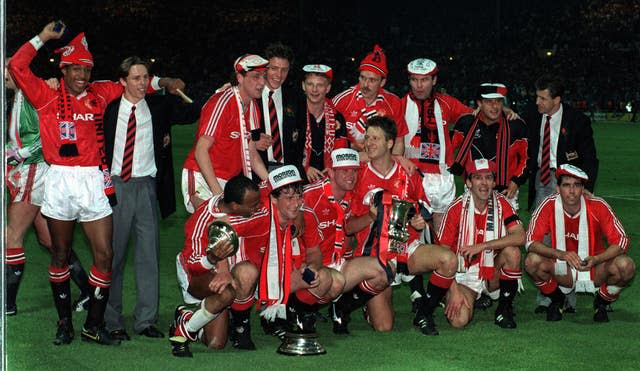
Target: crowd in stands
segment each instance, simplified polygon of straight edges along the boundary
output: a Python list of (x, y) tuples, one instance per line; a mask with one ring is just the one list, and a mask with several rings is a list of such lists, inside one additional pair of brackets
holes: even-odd
[[(386, 50), (389, 59), (390, 75), (386, 88), (400, 95), (407, 91), (405, 68), (408, 61), (420, 56), (434, 59), (440, 66), (439, 88), (469, 103), (473, 100), (478, 83), (491, 80), (505, 83), (510, 89), (510, 98), (517, 108), (533, 101), (533, 81), (544, 72), (561, 73), (568, 81), (567, 101), (584, 110), (619, 111), (629, 102), (640, 103), (640, 73), (635, 64), (640, 54), (640, 3), (620, 0), (527, 1), (457, 2), (411, 2), (402, 7), (391, 8), (383, 1), (325, 1), (321, 5), (303, 1), (192, 1), (170, 2), (151, 0), (145, 2), (127, 1), (101, 1), (94, 5), (78, 6), (76, 2), (61, 0), (53, 13), (38, 1), (26, 0), (7, 3), (6, 22), (8, 55), (16, 50), (28, 35), (53, 18), (63, 19), (74, 33), (85, 31), (95, 58), (94, 79), (114, 79), (118, 62), (130, 54), (153, 59), (155, 73), (182, 77), (187, 83), (189, 92), (196, 97), (205, 98), (230, 78), (232, 60), (246, 52), (260, 53), (271, 41), (281, 41), (291, 46), (296, 53), (291, 83), (299, 84), (298, 67), (313, 61), (333, 66), (336, 76), (332, 94), (356, 83), (356, 64), (376, 42)], [(56, 63), (49, 62), (53, 48), (49, 48), (49, 56), (41, 53), (34, 66), (36, 73), (56, 75)]]

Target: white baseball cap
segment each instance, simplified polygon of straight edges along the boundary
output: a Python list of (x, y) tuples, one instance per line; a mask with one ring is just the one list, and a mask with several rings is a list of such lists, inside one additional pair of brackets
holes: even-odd
[(272, 190), (275, 190), (294, 183), (301, 182), (302, 179), (298, 170), (294, 165), (286, 165), (277, 168), (271, 171), (268, 176), (270, 185)]

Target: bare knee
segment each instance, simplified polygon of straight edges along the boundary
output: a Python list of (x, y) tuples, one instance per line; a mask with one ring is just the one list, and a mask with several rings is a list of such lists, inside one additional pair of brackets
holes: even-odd
[(531, 275), (534, 275), (537, 271), (542, 260), (540, 256), (538, 254), (532, 253), (528, 253), (525, 258), (524, 264), (526, 272)]
[(445, 276), (449, 277), (454, 275), (457, 269), (458, 262), (457, 258), (455, 254), (448, 249), (442, 256), (440, 260), (440, 273)]
[(519, 248), (510, 246), (503, 249), (500, 253), (500, 255), (504, 254), (505, 263), (507, 268), (515, 269), (520, 267), (521, 253)]
[(371, 325), (374, 330), (378, 332), (390, 332), (393, 328), (393, 316), (392, 316), (388, 318), (382, 318), (375, 320), (371, 320)]
[(256, 266), (248, 262), (244, 262), (237, 265), (234, 269), (234, 275), (235, 279), (239, 282), (239, 287), (236, 293), (240, 298), (244, 298), (252, 294), (254, 286), (257, 280), (259, 274), (258, 270)]
[(635, 264), (632, 259), (625, 255), (620, 255), (622, 256), (617, 257), (615, 263), (618, 270), (619, 270), (621, 279), (626, 282), (630, 281), (633, 277), (635, 273)]

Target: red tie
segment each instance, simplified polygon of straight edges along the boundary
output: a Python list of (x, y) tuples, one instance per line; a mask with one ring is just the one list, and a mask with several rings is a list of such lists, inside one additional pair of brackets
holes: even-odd
[(122, 161), (122, 167), (120, 175), (121, 179), (126, 182), (131, 178), (132, 172), (132, 166), (134, 149), (136, 130), (136, 119), (135, 114), (136, 106), (132, 106), (131, 113), (129, 117), (127, 129), (126, 139), (126, 143), (125, 143)]
[(275, 162), (282, 162), (282, 152), (281, 137), (280, 139), (278, 120), (277, 113), (273, 99), (272, 100), (273, 91), (270, 91), (268, 98), (268, 106), (270, 119), (271, 129), (271, 134), (273, 142), (272, 147), (273, 153), (273, 157)]
[(546, 121), (543, 134), (543, 140), (541, 161), (540, 174), (540, 180), (543, 185), (547, 185), (549, 183), (551, 174), (550, 171), (550, 124), (551, 126), (550, 119), (551, 116), (547, 115)]

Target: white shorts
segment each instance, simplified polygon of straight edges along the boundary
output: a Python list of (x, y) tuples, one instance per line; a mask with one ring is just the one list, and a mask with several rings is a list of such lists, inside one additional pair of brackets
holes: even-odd
[(188, 304), (195, 304), (200, 302), (201, 300), (194, 297), (188, 292), (189, 282), (188, 276), (180, 260), (181, 253), (178, 253), (176, 257), (176, 266), (177, 278), (182, 294), (184, 302)]
[(41, 207), (44, 195), (44, 183), (46, 174), (49, 168), (48, 164), (43, 162), (32, 164), (26, 164), (22, 163), (17, 166), (10, 169), (7, 174), (7, 183), (10, 193), (11, 202), (19, 202), (26, 201)]
[(423, 173), (422, 185), (431, 205), (433, 212), (444, 213), (449, 204), (454, 200), (456, 188), (453, 175), (447, 172), (446, 174), (432, 173)]
[[(201, 173), (199, 172), (183, 168), (181, 182), (181, 188), (185, 207), (188, 213), (192, 213), (196, 210), (191, 202), (191, 196), (195, 195), (197, 197), (205, 201), (213, 197), (213, 194)], [(223, 189), (227, 181), (227, 180), (216, 178)]]
[(465, 286), (477, 293), (477, 298), (479, 297), (485, 288), (484, 280), (479, 278), (479, 271), (480, 267), (479, 264), (475, 264), (469, 267), (468, 267), (466, 272), (456, 272), (455, 279), (457, 283)]
[(67, 221), (76, 220), (80, 222), (88, 222), (101, 219), (112, 214), (112, 209), (104, 190), (104, 176), (98, 166), (71, 166), (51, 165), (45, 177), (44, 186), (44, 196), (41, 209), (41, 214), (54, 219)]

